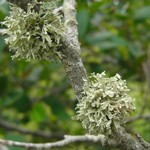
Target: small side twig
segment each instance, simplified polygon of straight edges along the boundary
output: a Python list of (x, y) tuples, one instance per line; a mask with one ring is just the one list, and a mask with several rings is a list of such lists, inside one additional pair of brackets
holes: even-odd
[(140, 135), (136, 133), (136, 136), (138, 140), (141, 144), (142, 145), (146, 148), (148, 148), (146, 149), (150, 148), (150, 144), (143, 139)]
[(126, 122), (129, 123), (133, 122), (137, 120), (142, 119), (149, 120), (150, 118), (150, 113), (143, 115), (139, 115), (129, 118), (128, 118)]

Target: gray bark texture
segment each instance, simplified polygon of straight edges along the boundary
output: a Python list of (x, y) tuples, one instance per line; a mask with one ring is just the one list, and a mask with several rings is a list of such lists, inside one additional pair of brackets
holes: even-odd
[(150, 144), (148, 147), (144, 142), (140, 142), (139, 139), (136, 138), (126, 132), (124, 128), (120, 128), (120, 130), (116, 131), (114, 134), (114, 138), (115, 140), (118, 144), (118, 148), (121, 150), (150, 150)]
[(64, 47), (62, 50), (64, 57), (62, 58), (62, 62), (64, 65), (65, 70), (67, 74), (71, 84), (79, 100), (82, 98), (82, 92), (84, 83), (83, 78), (86, 79), (87, 79), (87, 74), (83, 64), (82, 61), (80, 54), (80, 47), (78, 39), (78, 33), (76, 17), (76, 11), (75, 7), (76, 3), (75, 0), (65, 0), (64, 3), (64, 18), (66, 27), (66, 31), (64, 39)]

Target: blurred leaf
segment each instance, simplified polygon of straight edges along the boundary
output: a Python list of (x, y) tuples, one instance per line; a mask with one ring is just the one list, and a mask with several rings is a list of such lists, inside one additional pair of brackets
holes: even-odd
[(43, 67), (41, 66), (35, 66), (37, 67), (33, 68), (27, 79), (29, 81), (27, 82), (32, 82), (33, 83), (37, 81), (40, 77), (42, 70), (43, 72)]
[(35, 104), (32, 109), (30, 113), (30, 119), (33, 121), (39, 122), (43, 122), (46, 118), (46, 111), (44, 105), (44, 103), (42, 102)]
[(78, 14), (77, 15), (78, 26), (79, 32), (79, 37), (83, 38), (85, 35), (88, 29), (90, 21), (90, 18), (88, 10), (84, 9), (85, 10), (80, 10)]
[(66, 119), (70, 118), (68, 114), (66, 113), (65, 108), (62, 103), (62, 102), (57, 99), (53, 97), (49, 97), (51, 98), (46, 98), (45, 101), (50, 107), (51, 109), (54, 114), (55, 115), (62, 120), (68, 120)]
[(1, 0), (0, 3), (0, 20), (3, 20), (6, 15), (8, 15), (8, 12), (9, 8), (8, 4), (6, 0)]
[(117, 44), (115, 42), (109, 41), (105, 41), (101, 42), (98, 42), (100, 43), (96, 45), (102, 50), (111, 50), (117, 47)]
[(0, 54), (2, 52), (5, 46), (5, 39), (4, 41), (5, 37), (4, 36), (0, 36)]
[(129, 50), (128, 52), (127, 48), (123, 47), (119, 47), (118, 49), (121, 55), (121, 58), (125, 60), (128, 60), (129, 58)]
[(129, 51), (131, 55), (132, 56), (136, 58), (141, 56), (142, 54), (142, 50), (141, 52), (140, 48), (135, 45), (134, 45), (131, 43), (129, 43), (128, 47), (129, 45)]
[(7, 91), (8, 85), (8, 77), (5, 75), (0, 75), (0, 96), (7, 94), (5, 92)]
[(9, 107), (14, 106), (15, 102), (22, 96), (23, 90), (19, 88), (14, 88), (16, 89), (11, 89), (11, 91), (9, 91), (7, 95), (4, 99), (3, 101), (3, 105), (6, 107)]
[[(6, 139), (15, 141), (24, 142), (25, 140), (25, 139), (23, 135), (19, 135), (11, 133), (10, 133), (6, 135)], [(25, 150), (25, 148), (15, 147), (13, 147), (9, 146), (9, 150)]]
[(27, 150), (25, 148), (15, 147), (13, 147), (9, 146), (9, 150)]
[(19, 100), (15, 101), (14, 106), (16, 109), (17, 110), (20, 112), (24, 112), (24, 113), (30, 110), (31, 108), (31, 103), (30, 99), (27, 94), (28, 93), (24, 93), (17, 99)]
[(99, 43), (101, 41), (107, 40), (111, 39), (114, 35), (110, 32), (101, 32), (97, 33), (93, 35), (89, 34), (90, 35), (86, 36), (86, 42), (90, 44), (94, 44), (92, 45)]
[(146, 7), (139, 8), (135, 10), (133, 18), (135, 19), (133, 20), (139, 21), (143, 21), (149, 18), (150, 18), (150, 6), (144, 6)]
[(123, 38), (118, 36), (115, 36), (111, 37), (111, 42), (112, 40), (115, 44), (116, 42), (116, 45), (121, 46), (127, 46), (128, 42)]

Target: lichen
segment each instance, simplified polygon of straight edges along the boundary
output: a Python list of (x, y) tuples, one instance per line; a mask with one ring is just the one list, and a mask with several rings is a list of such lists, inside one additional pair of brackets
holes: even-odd
[[(64, 31), (64, 24), (62, 21), (62, 17), (59, 13), (55, 13), (54, 9), (57, 7), (56, 2), (55, 0), (51, 0), (50, 2), (44, 1), (46, 2), (36, 2), (32, 4), (28, 4), (27, 9), (27, 11), (25, 11), (16, 5), (12, 4), (11, 3), (11, 7), (10, 16), (6, 17), (3, 23), (7, 28), (6, 31), (7, 36), (8, 34), (8, 38), (6, 38), (6, 42), (9, 46), (10, 50), (14, 52), (14, 54), (12, 58), (22, 59), (22, 58), (27, 60), (28, 62), (32, 59), (39, 59), (52, 60), (56, 57), (54, 56), (59, 56), (62, 54), (58, 50), (62, 44), (63, 37)], [(38, 6), (39, 10), (37, 12), (34, 8)]]
[(126, 81), (121, 79), (121, 75), (117, 74), (115, 76), (108, 78), (106, 75), (104, 71), (103, 73), (99, 74), (92, 73), (90, 77), (89, 76), (89, 81), (85, 80), (83, 95), (84, 95), (77, 105), (76, 110), (77, 115), (73, 117), (73, 119), (81, 121), (82, 126), (91, 134), (98, 135), (96, 134), (101, 134), (110, 135), (113, 131), (118, 129), (121, 125), (125, 123), (125, 119), (135, 108), (133, 103), (134, 99), (133, 99), (128, 95), (129, 89), (127, 88)]

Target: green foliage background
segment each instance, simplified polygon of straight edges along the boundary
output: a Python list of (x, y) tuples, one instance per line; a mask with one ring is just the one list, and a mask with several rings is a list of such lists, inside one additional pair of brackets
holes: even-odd
[[(133, 115), (137, 115), (141, 110), (143, 104), (146, 103), (146, 105), (143, 113), (148, 113), (150, 109), (150, 94), (146, 94), (148, 89), (147, 83), (143, 69), (143, 64), (147, 59), (147, 52), (150, 48), (150, 0), (144, 0), (140, 1), (134, 0), (101, 0), (97, 1), (87, 0), (88, 1), (78, 0), (78, 11), (77, 18), (79, 25), (79, 39), (81, 43), (83, 60), (87, 70), (89, 73), (93, 72), (100, 73), (105, 70), (108, 75), (112, 76), (118, 73), (122, 76), (122, 78), (127, 80), (128, 85), (131, 90), (130, 95), (136, 98), (136, 110)], [(62, 65), (59, 61), (50, 63), (45, 61), (33, 61), (29, 62), (14, 60), (11, 59), (12, 52), (9, 52), (8, 48), (5, 44), (4, 40), (5, 36), (0, 36), (0, 120), (6, 121), (13, 125), (35, 131), (41, 130), (41, 131), (55, 135), (74, 134), (86, 134), (79, 122), (71, 120), (71, 117), (75, 115), (74, 109), (76, 104), (75, 95), (68, 81)], [(30, 142), (47, 142), (56, 140), (56, 138), (50, 139), (46, 139), (38, 136), (26, 135), (0, 127), (0, 138), (10, 139), (14, 140)], [(132, 131), (140, 133), (146, 140), (150, 141), (150, 120), (138, 120), (132, 123), (126, 125), (127, 130), (132, 133)], [(68, 150), (106, 150), (106, 148), (102, 148), (98, 146), (86, 144), (81, 144), (79, 145), (71, 145), (63, 149)], [(5, 0), (0, 1), (0, 18), (1, 22), (8, 14), (9, 8)], [(22, 148), (16, 148), (10, 147), (10, 150), (25, 150)]]

